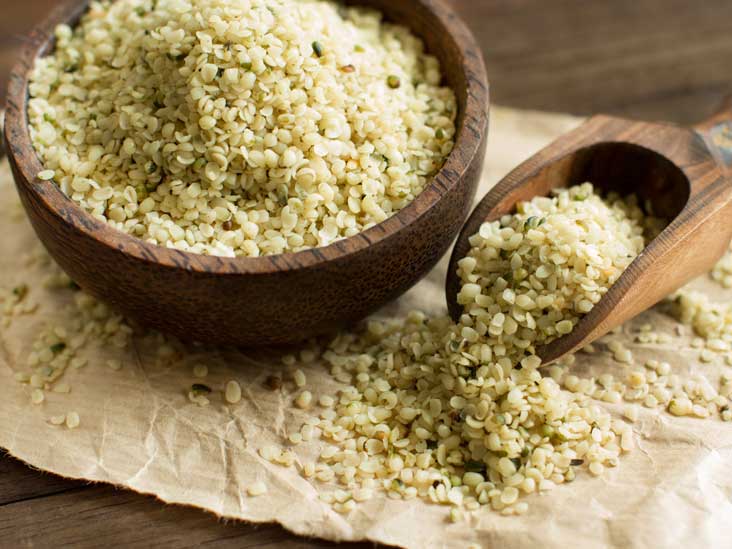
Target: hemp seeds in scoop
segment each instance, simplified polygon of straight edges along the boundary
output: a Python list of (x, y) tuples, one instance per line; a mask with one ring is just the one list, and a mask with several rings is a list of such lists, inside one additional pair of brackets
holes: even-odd
[(89, 213), (117, 229), (155, 244), (201, 254), (254, 257), (322, 246), (356, 234), (388, 218), (414, 200), (440, 168), (454, 145), (456, 101), (453, 91), (443, 86), (438, 60), (425, 52), (423, 43), (405, 27), (386, 23), (377, 11), (318, 0), (119, 0), (94, 2), (75, 29), (62, 24), (56, 30), (56, 50), (38, 61), (31, 77), (29, 111), (31, 139), (44, 167), (39, 178), (52, 181)]

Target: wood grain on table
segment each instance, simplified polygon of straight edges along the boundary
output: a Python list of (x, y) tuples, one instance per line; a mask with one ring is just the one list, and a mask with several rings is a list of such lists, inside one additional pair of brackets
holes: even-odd
[[(475, 32), (484, 50), (494, 102), (516, 107), (568, 112), (584, 115), (601, 112), (649, 120), (665, 120), (688, 124), (708, 116), (732, 85), (732, 33), (728, 22), (732, 21), (732, 3), (728, 0), (551, 0), (451, 0)], [(5, 455), (0, 458), (0, 546), (11, 547), (95, 547), (113, 542), (118, 546), (153, 547), (213, 546), (220, 547), (336, 547), (331, 543), (294, 537), (275, 525), (256, 526), (222, 522), (206, 513), (190, 508), (164, 505), (154, 499), (104, 485), (90, 485), (38, 472)], [(25, 32), (58, 0), (1, 0), (3, 15), (0, 26), (0, 97), (4, 97), (7, 74)], [(365, 544), (351, 544), (346, 547), (369, 547)]]

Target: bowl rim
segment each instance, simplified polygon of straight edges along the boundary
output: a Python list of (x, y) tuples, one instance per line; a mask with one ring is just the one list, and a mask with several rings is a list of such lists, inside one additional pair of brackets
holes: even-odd
[(71, 225), (75, 231), (103, 246), (114, 249), (137, 260), (162, 267), (196, 273), (230, 275), (283, 273), (312, 268), (354, 256), (375, 245), (383, 245), (400, 231), (423, 216), (460, 182), (480, 154), (488, 130), (489, 92), (487, 75), (481, 51), (470, 31), (454, 11), (441, 0), (410, 0), (418, 8), (425, 10), (442, 26), (460, 53), (460, 66), (466, 83), (464, 108), (458, 112), (458, 125), (454, 147), (442, 167), (428, 182), (424, 189), (412, 202), (385, 220), (353, 236), (338, 240), (326, 246), (272, 255), (227, 257), (198, 254), (147, 242), (135, 236), (125, 233), (94, 217), (64, 193), (55, 183), (37, 179), (44, 167), (31, 142), (27, 114), (29, 77), (37, 57), (46, 53), (58, 24), (74, 22), (87, 10), (90, 0), (75, 1), (62, 3), (51, 11), (48, 17), (32, 30), (10, 74), (5, 113), (5, 142), (7, 155), (14, 169), (16, 183), (34, 196), (58, 221)]

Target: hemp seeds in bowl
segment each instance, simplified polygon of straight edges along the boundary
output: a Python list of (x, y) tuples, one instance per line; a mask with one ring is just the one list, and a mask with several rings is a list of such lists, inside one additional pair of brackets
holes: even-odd
[(355, 322), (413, 286), (444, 254), (469, 211), (482, 168), (487, 132), (488, 85), (480, 51), (466, 27), (447, 6), (428, 0), (393, 3), (365, 0), (362, 7), (349, 7), (325, 0), (119, 0), (112, 2), (90, 2), (56, 10), (29, 40), (11, 79), (6, 124), (10, 161), (21, 198), (36, 232), (55, 260), (80, 286), (138, 323), (199, 342), (266, 345), (299, 341)]
[(120, 0), (92, 3), (76, 29), (62, 24), (55, 29), (56, 49), (38, 61), (30, 79), (28, 111), (32, 142), (44, 165), (40, 178), (54, 179), (63, 192), (93, 216), (126, 233), (158, 245), (206, 255), (254, 257), (325, 246), (378, 224), (413, 201), (443, 164), (454, 145), (457, 105), (454, 91), (443, 85), (439, 62), (406, 27), (383, 22), (380, 12), (323, 0)]

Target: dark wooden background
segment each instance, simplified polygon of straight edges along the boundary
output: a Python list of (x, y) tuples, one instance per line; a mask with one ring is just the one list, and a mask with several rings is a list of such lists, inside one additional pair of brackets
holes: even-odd
[[(584, 115), (601, 112), (648, 120), (664, 120), (687, 124), (708, 116), (725, 93), (732, 91), (732, 0), (451, 0), (475, 31), (484, 51), (494, 102), (517, 107), (569, 112)], [(6, 456), (0, 456), (0, 547), (94, 547), (113, 543), (118, 546), (157, 547), (213, 546), (218, 547), (335, 547), (331, 544), (291, 536), (280, 527), (223, 523), (205, 513), (193, 509), (163, 505), (154, 499), (102, 485), (90, 485), (36, 472)], [(0, 0), (0, 97), (4, 96), (7, 74), (24, 34), (57, 0)]]

